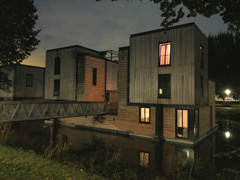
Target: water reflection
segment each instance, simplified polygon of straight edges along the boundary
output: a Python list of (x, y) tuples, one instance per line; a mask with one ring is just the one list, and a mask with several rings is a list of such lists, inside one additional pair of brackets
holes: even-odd
[(239, 138), (236, 138), (239, 131), (238, 126), (228, 123), (220, 124), (219, 131), (195, 147), (186, 146), (186, 145), (166, 143), (153, 142), (141, 139), (137, 139), (120, 136), (116, 136), (111, 134), (105, 134), (92, 131), (83, 130), (62, 126), (45, 125), (44, 121), (32, 121), (28, 122), (15, 123), (14, 127), (16, 134), (13, 139), (14, 143), (25, 147), (40, 151), (49, 145), (51, 145), (60, 137), (67, 143), (71, 144), (70, 149), (75, 155), (88, 157), (89, 161), (93, 160), (98, 161), (106, 159), (108, 155), (108, 152), (121, 152), (122, 157), (123, 157), (121, 161), (131, 166), (143, 169), (151, 173), (159, 175), (168, 172), (170, 168), (176, 164), (173, 163), (179, 163), (179, 158), (184, 165), (185, 164), (190, 161), (200, 159), (208, 170), (222, 168), (225, 163), (221, 160), (214, 157), (218, 152), (227, 152), (228, 150), (232, 150), (232, 146), (240, 145)]

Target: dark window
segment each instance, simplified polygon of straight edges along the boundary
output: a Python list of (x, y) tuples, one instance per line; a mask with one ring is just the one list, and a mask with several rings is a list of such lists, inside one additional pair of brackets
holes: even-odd
[(140, 151), (139, 154), (139, 166), (144, 168), (148, 168), (149, 166), (149, 161), (150, 157), (149, 159), (150, 156), (148, 152), (146, 152)]
[(159, 44), (159, 62), (160, 66), (170, 65), (170, 56), (171, 44), (169, 43), (161, 43), (163, 44)]
[(170, 74), (160, 74), (162, 75), (158, 75), (158, 98), (170, 98), (171, 94), (171, 79)]
[(203, 68), (204, 66), (204, 61), (203, 50), (203, 46), (200, 46), (200, 67)]
[(139, 118), (140, 116), (139, 122), (142, 123), (150, 123), (150, 108), (148, 107), (140, 107)]
[(92, 85), (97, 85), (97, 70), (98, 69), (94, 68), (92, 70)]
[(204, 80), (203, 76), (200, 76), (200, 87), (202, 99), (204, 96)]
[(55, 79), (54, 82), (54, 96), (59, 96), (60, 94), (60, 80), (59, 79)]
[(56, 59), (55, 57), (54, 66), (54, 73), (55, 75), (60, 74), (61, 60), (58, 56)]
[(188, 110), (184, 110), (178, 109), (177, 112), (177, 131), (176, 133), (177, 137), (182, 138), (187, 138), (188, 136)]
[(33, 85), (33, 74), (26, 74), (26, 87), (32, 87)]

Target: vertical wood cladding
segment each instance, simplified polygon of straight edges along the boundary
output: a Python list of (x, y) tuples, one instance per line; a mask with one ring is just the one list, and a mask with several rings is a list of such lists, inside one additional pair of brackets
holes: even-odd
[[(105, 99), (105, 60), (100, 59), (88, 56), (85, 56), (85, 67), (84, 92), (85, 96), (84, 97), (84, 101), (104, 101)], [(93, 72), (92, 74), (93, 68), (96, 68), (97, 70), (97, 76), (96, 81), (97, 79), (96, 85), (93, 85), (92, 81), (93, 79)]]
[(210, 111), (211, 109), (210, 115), (211, 117), (209, 118), (212, 118), (212, 126), (213, 128), (216, 124), (216, 114), (215, 99), (215, 83), (213, 81), (209, 81), (208, 85), (209, 97), (209, 102), (208, 102), (210, 107), (211, 107)]
[(175, 138), (175, 108), (163, 108), (163, 137), (168, 138)]
[[(180, 27), (159, 31), (155, 31), (137, 35), (132, 35), (130, 39), (130, 72), (129, 95), (129, 103), (143, 103), (166, 104), (174, 104), (195, 105), (195, 100), (196, 96), (195, 91), (201, 87), (195, 85), (195, 77), (201, 74), (204, 75), (204, 82), (205, 84), (204, 91), (207, 91), (207, 44), (206, 39), (196, 26), (192, 24), (184, 27)], [(171, 98), (158, 98), (158, 74), (171, 74)], [(166, 42), (171, 42), (171, 61), (170, 66), (158, 66), (159, 62), (159, 43), (163, 43)], [(196, 61), (199, 61), (199, 47), (201, 43), (204, 47), (205, 51), (204, 56), (204, 69), (196, 73), (195, 68)], [(206, 97), (197, 103), (206, 104), (207, 96), (207, 92), (205, 92)]]
[(201, 136), (206, 134), (210, 129), (210, 107), (209, 106), (205, 107), (199, 108), (199, 135), (201, 138)]
[(111, 91), (116, 91), (118, 89), (117, 86), (117, 81), (118, 67), (118, 63), (116, 62), (106, 61), (106, 90)]
[(145, 124), (139, 123), (139, 106), (128, 106), (127, 103), (127, 82), (128, 76), (127, 78), (128, 70), (128, 56), (129, 50), (130, 49), (126, 48), (124, 49), (120, 49), (119, 54), (119, 62), (118, 69), (119, 67), (118, 76), (118, 125), (119, 129), (124, 130), (128, 130), (128, 131), (140, 134), (152, 136), (155, 136), (155, 132), (156, 112), (156, 108), (151, 106), (150, 111), (150, 124)]

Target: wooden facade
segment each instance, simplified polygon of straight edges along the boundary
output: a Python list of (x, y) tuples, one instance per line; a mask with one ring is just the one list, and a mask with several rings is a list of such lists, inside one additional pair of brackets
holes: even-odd
[[(106, 90), (111, 91), (117, 91), (117, 82), (116, 80), (118, 64), (116, 61), (111, 61), (105, 58), (101, 52), (81, 46), (75, 45), (77, 46), (73, 46), (49, 50), (47, 51), (46, 56), (46, 73), (45, 77), (46, 81), (45, 92), (45, 99), (84, 101), (105, 101)], [(56, 59), (59, 59), (60, 63), (59, 68), (58, 66), (59, 70), (56, 74)], [(57, 93), (55, 93), (56, 86), (55, 83), (56, 80), (59, 81), (58, 86)]]
[[(108, 65), (108, 61), (105, 65), (106, 83), (105, 90), (109, 92), (109, 100), (115, 103), (117, 97), (118, 108), (117, 115), (106, 115), (103, 123), (98, 125), (98, 128), (108, 129), (125, 132), (132, 136), (136, 136), (144, 138), (149, 138), (153, 140), (165, 139), (167, 141), (191, 144), (198, 142), (215, 127), (215, 104), (214, 97), (215, 87), (214, 82), (208, 81), (208, 48), (207, 39), (194, 23), (183, 25), (131, 35), (130, 38), (130, 46), (119, 48), (117, 87), (118, 91), (115, 95), (116, 84), (112, 83), (108, 86), (108, 82), (115, 82), (116, 77), (110, 73), (116, 72), (116, 64)], [(165, 65), (161, 65), (159, 52), (162, 45), (171, 47), (168, 62), (165, 58)], [(97, 125), (90, 121), (94, 117), (82, 117), (77, 120), (80, 125), (92, 127), (96, 127)], [(86, 97), (83, 86), (86, 86), (83, 80), (78, 79), (78, 86), (83, 89), (77, 88), (79, 91), (77, 96)], [(88, 65), (79, 63), (79, 69), (88, 67)], [(97, 60), (95, 60), (94, 65), (90, 63), (89, 67), (95, 67)], [(83, 63), (84, 56), (81, 56), (79, 61)], [(94, 93), (93, 89), (89, 88), (88, 93)], [(167, 92), (167, 96), (162, 96), (162, 91)], [(104, 69), (101, 63), (102, 61), (98, 60), (99, 65)], [(69, 118), (63, 121), (71, 121)], [(85, 75), (82, 71), (77, 72)], [(105, 70), (102, 70), (103, 75)]]
[(9, 79), (13, 81), (13, 85), (10, 89), (10, 93), (6, 92), (0, 90), (0, 97), (1, 99), (12, 100), (28, 100), (35, 99), (33, 100), (39, 99), (43, 99), (44, 97), (44, 76), (45, 68), (32, 66), (24, 65), (14, 65), (13, 70), (6, 72), (10, 75), (8, 75)]

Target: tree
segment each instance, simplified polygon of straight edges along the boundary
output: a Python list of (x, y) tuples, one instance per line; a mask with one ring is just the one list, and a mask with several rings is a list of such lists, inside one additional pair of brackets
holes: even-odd
[[(176, 23), (182, 18), (186, 15), (186, 17), (196, 17), (198, 13), (208, 18), (214, 15), (219, 14), (225, 23), (227, 23), (230, 30), (234, 32), (240, 36), (240, 0), (201, 0), (203, 1), (198, 0), (192, 1), (194, 0), (150, 0), (157, 4), (159, 4), (161, 12), (162, 12), (161, 15), (164, 19), (161, 24), (162, 26), (167, 27), (172, 25)], [(187, 9), (189, 13), (186, 13), (186, 9)], [(118, 1), (116, 0), (111, 0), (114, 1)], [(96, 1), (100, 1), (102, 0), (98, 0)], [(184, 7), (186, 8), (185, 10)]]
[(209, 77), (215, 81), (216, 83), (216, 93), (222, 97), (223, 97), (224, 93), (223, 91), (229, 87), (232, 91), (232, 95), (236, 98), (238, 98), (240, 93), (240, 69), (239, 71), (240, 63), (240, 56), (239, 52), (240, 46), (240, 38), (237, 37), (230, 33), (221, 33), (215, 36), (209, 36), (208, 38), (209, 50)]
[[(37, 10), (34, 5), (34, 0), (0, 0), (0, 22), (1, 26), (0, 31), (0, 65), (1, 69), (3, 68), (7, 70), (11, 70), (12, 65), (21, 63), (25, 59), (29, 56), (39, 43), (37, 36), (40, 30), (35, 30), (35, 25), (37, 18), (39, 17), (35, 14)], [(0, 70), (0, 89), (6, 90), (11, 83), (7, 76), (6, 71)]]

